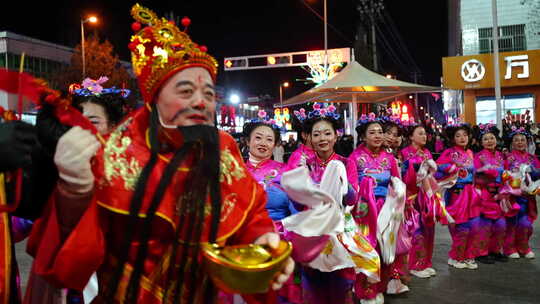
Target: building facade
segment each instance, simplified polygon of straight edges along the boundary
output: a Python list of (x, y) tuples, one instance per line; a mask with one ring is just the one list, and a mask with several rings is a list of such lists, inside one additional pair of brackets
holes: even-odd
[[(6, 31), (0, 32), (0, 68), (6, 68), (19, 71), (22, 53), (25, 52), (24, 67), (24, 71), (29, 73), (37, 77), (49, 80), (52, 73), (69, 64), (74, 49), (63, 46), (21, 35)], [(15, 95), (4, 92), (0, 92), (0, 106), (12, 110), (16, 110), (17, 100)], [(25, 111), (29, 110), (30, 103), (25, 103), (26, 106)]]
[[(528, 111), (534, 120), (539, 121), (540, 114), (540, 0), (497, 0), (499, 61), (500, 73), (495, 75), (493, 64), (493, 25), (491, 0), (449, 0), (449, 57), (443, 58), (443, 83), (445, 88), (460, 92), (458, 101), (461, 115), (468, 123), (485, 123), (496, 120), (494, 83), (496, 77), (501, 80), (502, 105), (503, 118), (507, 112), (514, 114), (524, 114)], [(460, 41), (456, 41), (455, 37), (460, 37)], [(451, 35), (452, 31), (459, 35)]]
[[(24, 63), (24, 71), (38, 78), (44, 79), (51, 83), (53, 74), (69, 64), (75, 49), (52, 43), (17, 34), (7, 31), (2, 31), (0, 34), (0, 68), (6, 68), (12, 70), (19, 70), (22, 53), (25, 52)], [(0, 91), (0, 106), (6, 109), (16, 110), (17, 106), (17, 96)], [(120, 65), (125, 68), (133, 79), (134, 75), (132, 68), (131, 63), (126, 61), (119, 61)], [(26, 102), (23, 111), (25, 112), (32, 111), (32, 103)]]

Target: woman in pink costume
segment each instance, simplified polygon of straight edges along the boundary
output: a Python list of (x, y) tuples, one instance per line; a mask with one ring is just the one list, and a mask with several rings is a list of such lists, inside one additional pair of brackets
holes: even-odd
[(409, 265), (410, 273), (419, 278), (428, 278), (437, 274), (432, 265), (432, 261), (434, 244), (435, 222), (437, 210), (435, 207), (438, 199), (430, 187), (431, 185), (419, 180), (417, 176), (421, 166), (427, 166), (428, 161), (434, 164), (432, 155), (429, 150), (425, 148), (427, 140), (427, 135), (425, 129), (422, 125), (413, 125), (408, 128), (406, 135), (411, 144), (400, 151), (400, 157), (402, 161), (402, 173), (404, 182), (407, 184), (407, 198), (418, 214), (418, 228), (413, 232), (412, 243), (412, 247), (409, 254)]
[[(320, 183), (326, 168), (330, 161), (335, 160), (342, 162), (347, 168), (347, 158), (335, 153), (334, 147), (337, 140), (337, 131), (340, 127), (339, 115), (334, 113), (336, 108), (332, 106), (324, 108), (319, 104), (314, 104), (314, 110), (308, 114), (304, 123), (304, 129), (309, 138), (314, 152), (310, 157), (308, 154), (302, 154), (299, 166), (304, 164), (309, 170), (312, 181), (317, 184)], [(351, 267), (330, 272), (323, 272), (313, 268), (306, 266), (302, 268), (302, 285), (304, 300), (308, 303), (318, 304), (335, 303), (351, 303), (352, 299), (351, 292), (354, 279), (354, 271)], [(350, 205), (356, 202), (357, 187), (354, 180), (350, 180), (348, 192), (344, 200), (344, 204)], [(305, 250), (310, 252), (310, 257), (305, 256), (299, 257), (300, 261), (306, 264), (315, 258), (318, 254), (314, 255), (312, 250)], [(324, 247), (320, 247), (319, 253), (321, 253)]]
[[(275, 147), (277, 142), (280, 138), (280, 130), (273, 120), (266, 120), (266, 111), (259, 111), (259, 119), (254, 120), (245, 124), (243, 132), (247, 140), (249, 151), (249, 157), (246, 163), (247, 170), (266, 190), (268, 198), (266, 208), (270, 216), (275, 223), (278, 230), (282, 231), (280, 221), (284, 218), (296, 212), (286, 193), (281, 188), (279, 184), (279, 180), (285, 167), (284, 163), (278, 162), (271, 159)], [(303, 303), (302, 298), (302, 292), (299, 284), (295, 284), (294, 275), (278, 293), (278, 302), (283, 304), (288, 303)], [(221, 294), (223, 302), (233, 303), (230, 295), (228, 296)]]
[(481, 198), (482, 204), (481, 208), (480, 231), (479, 256), (475, 259), (481, 263), (492, 264), (496, 261), (505, 262), (509, 259), (503, 255), (503, 246), (506, 229), (506, 219), (500, 204), (500, 198), (498, 194), (501, 188), (502, 175), (504, 170), (504, 157), (502, 153), (496, 150), (499, 131), (495, 125), (491, 124), (478, 125), (480, 130), (478, 140), (483, 148), (480, 152), (476, 153), (474, 157), (474, 166), (476, 171), (475, 178), (476, 187), (482, 190)]
[(455, 176), (457, 173), (457, 180), (454, 186), (446, 191), (445, 196), (446, 209), (455, 220), (455, 224), (448, 225), (452, 240), (451, 250), (449, 252), (449, 257), (448, 264), (459, 269), (478, 269), (478, 266), (474, 260), (477, 255), (478, 236), (480, 209), (475, 202), (479, 201), (477, 193), (472, 185), (474, 169), (473, 158), (473, 152), (468, 148), (471, 132), (469, 126), (465, 124), (458, 124), (460, 125), (448, 126), (445, 131), (447, 137), (451, 143), (451, 147), (445, 150), (437, 160), (439, 174), (440, 173), (447, 176)]
[(301, 142), (297, 149), (291, 154), (287, 162), (285, 171), (291, 170), (301, 165), (304, 165), (306, 160), (310, 159), (315, 157), (315, 153), (312, 147), (311, 137), (308, 131), (304, 129), (306, 124), (302, 123), (307, 120), (307, 115), (304, 108), (300, 108), (302, 109), (293, 112), (296, 118), (294, 121), (296, 125), (295, 129), (297, 130), (300, 135)]
[[(375, 115), (371, 114), (367, 117), (363, 116), (360, 120), (356, 129), (363, 143), (355, 149), (349, 157), (349, 164), (353, 165), (347, 168), (349, 181), (356, 180), (359, 184), (359, 200), (352, 213), (356, 221), (362, 228), (364, 234), (374, 248), (378, 248), (377, 239), (377, 221), (380, 210), (385, 202), (391, 177), (400, 177), (396, 158), (392, 154), (385, 151), (383, 147), (384, 136), (382, 124), (376, 120)], [(375, 283), (369, 281), (364, 274), (357, 275), (355, 285), (355, 295), (361, 299), (361, 304), (377, 304), (384, 303), (383, 293), (387, 286), (391, 265), (384, 265), (381, 271), (381, 282)]]
[[(325, 235), (305, 237), (293, 231), (286, 230), (287, 237), (294, 244), (293, 257), (298, 263), (302, 263), (302, 286), (304, 301), (311, 304), (348, 303), (352, 301), (351, 291), (355, 273), (353, 268), (348, 267), (330, 267), (337, 270), (320, 270), (313, 262), (318, 261), (320, 254), (332, 255), (333, 249), (328, 247), (329, 241), (329, 236)], [(337, 140), (337, 131), (340, 127), (339, 115), (335, 113), (335, 106), (324, 108), (319, 104), (314, 104), (312, 113), (306, 114), (303, 128), (311, 141), (314, 152), (313, 156), (302, 155), (298, 165), (290, 169), (295, 169), (299, 166), (304, 166), (309, 170), (308, 177), (315, 184), (320, 184), (328, 164), (332, 161), (341, 161), (346, 169), (347, 159), (340, 155), (335, 153), (334, 147)], [(356, 183), (349, 181), (347, 193), (344, 197), (343, 204), (354, 204), (356, 200)], [(286, 222), (285, 229), (289, 227)]]
[[(519, 204), (520, 208), (517, 214), (507, 219), (507, 225), (506, 236), (504, 244), (504, 254), (510, 258), (517, 259), (521, 256), (531, 259), (536, 257), (529, 244), (529, 240), (533, 231), (532, 223), (537, 218), (537, 210), (535, 196), (524, 193), (520, 196), (515, 197), (516, 202)], [(537, 157), (527, 152), (527, 146), (529, 133), (524, 128), (519, 128), (512, 131), (509, 135), (511, 139), (511, 151), (507, 156), (505, 165), (505, 169), (514, 172), (519, 172), (521, 166), (526, 165), (530, 166), (531, 172), (530, 174), (533, 180), (539, 178), (540, 163)]]
[[(409, 203), (405, 205), (404, 220), (399, 231), (394, 262), (390, 273), (391, 280), (386, 290), (387, 294), (397, 294), (406, 292), (410, 289), (401, 282), (408, 279), (409, 267), (409, 252), (411, 248), (411, 242), (412, 236), (417, 227), (417, 223), (418, 213), (412, 208), (412, 204)], [(382, 117), (384, 134), (384, 139), (383, 146), (387, 153), (391, 153), (396, 159), (399, 167), (401, 167), (400, 148), (403, 141), (403, 125), (398, 116), (386, 116)]]

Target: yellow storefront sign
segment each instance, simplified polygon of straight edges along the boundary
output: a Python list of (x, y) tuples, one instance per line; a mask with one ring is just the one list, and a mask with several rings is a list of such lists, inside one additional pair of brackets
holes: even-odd
[[(494, 87), (494, 79), (493, 54), (480, 54), (467, 56), (447, 57), (443, 57), (443, 85), (445, 88), (458, 90), (492, 88)], [(540, 85), (540, 50), (531, 50), (527, 51), (503, 52), (499, 53), (499, 59), (501, 87), (510, 87)]]

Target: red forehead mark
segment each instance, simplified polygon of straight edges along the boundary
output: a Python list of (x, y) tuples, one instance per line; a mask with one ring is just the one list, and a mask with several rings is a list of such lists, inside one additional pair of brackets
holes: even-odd
[(197, 78), (197, 81), (198, 85), (202, 85), (203, 81), (202, 77), (200, 74)]

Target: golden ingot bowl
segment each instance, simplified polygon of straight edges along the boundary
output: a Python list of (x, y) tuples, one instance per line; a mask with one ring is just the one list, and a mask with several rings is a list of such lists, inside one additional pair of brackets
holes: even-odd
[(267, 292), (273, 279), (277, 273), (281, 271), (287, 259), (290, 255), (292, 251), (292, 245), (290, 242), (280, 241), (279, 247), (274, 250), (266, 246), (252, 244), (220, 247), (218, 244), (203, 244), (202, 251), (205, 261), (205, 265), (210, 277), (216, 286), (225, 291), (231, 293), (249, 294), (256, 293), (263, 293)]

